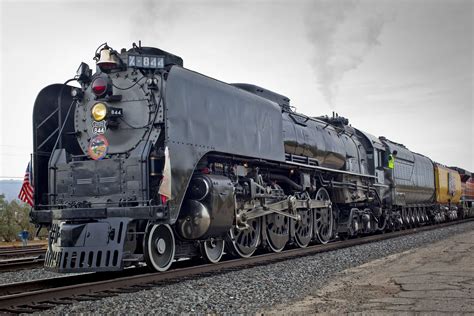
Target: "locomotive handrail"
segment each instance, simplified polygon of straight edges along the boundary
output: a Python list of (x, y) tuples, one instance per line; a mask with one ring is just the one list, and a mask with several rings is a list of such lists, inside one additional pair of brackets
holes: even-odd
[(42, 151), (34, 151), (32, 154), (32, 155), (37, 156), (50, 156), (51, 153), (50, 152)]
[(304, 164), (290, 161), (286, 161), (286, 163), (293, 165), (305, 167), (315, 169), (324, 171), (328, 171), (338, 173), (346, 174), (363, 177), (367, 178), (371, 178), (376, 179), (376, 176), (364, 174), (357, 173), (346, 171), (329, 168), (319, 166), (309, 165)]
[(58, 127), (61, 126), (61, 128), (59, 132), (58, 137), (52, 151), (53, 153), (59, 141), (59, 146), (61, 149), (62, 145), (62, 131), (68, 118), (72, 105), (74, 102), (74, 100), (71, 104), (65, 117), (64, 124), (62, 121), (61, 105), (63, 89), (66, 87), (69, 82), (77, 80), (76, 78), (71, 78), (66, 81), (62, 86), (58, 95), (57, 103), (58, 119)]
[(62, 124), (58, 124), (58, 126), (62, 126), (61, 127), (58, 134), (58, 138), (57, 138), (52, 150), (53, 153), (57, 148), (58, 144), (60, 149), (61, 147), (62, 149), (62, 133), (65, 126), (71, 110), (73, 105), (78, 101), (74, 100), (73, 100), (70, 105), (66, 114), (64, 121)]
[(57, 110), (55, 110), (48, 115), (43, 121), (36, 126), (36, 129), (40, 128), (43, 125), (52, 117), (58, 112), (58, 108), (55, 109)]
[[(37, 147), (39, 149), (40, 148), (48, 142), (53, 136), (54, 135), (59, 131), (59, 127), (58, 127)], [(44, 122), (43, 120), (42, 124)], [(37, 129), (39, 127), (38, 125)]]
[[(151, 205), (152, 201), (150, 200), (133, 200), (135, 201), (131, 201), (103, 202), (87, 202), (88, 204), (93, 205), (100, 205), (111, 206), (123, 204), (138, 203), (146, 203), (145, 207), (146, 206), (159, 206), (157, 205)], [(66, 204), (41, 204), (37, 206), (40, 207), (48, 207), (53, 208), (58, 207), (75, 209), (77, 207), (73, 207)], [(127, 207), (136, 207), (134, 206), (124, 206)], [(145, 206), (143, 205), (137, 205), (137, 207), (140, 206)]]

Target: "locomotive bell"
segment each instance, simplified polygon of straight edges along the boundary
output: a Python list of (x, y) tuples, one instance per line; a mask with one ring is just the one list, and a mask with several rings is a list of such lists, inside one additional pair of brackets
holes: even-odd
[(98, 62), (97, 60), (97, 65), (103, 70), (109, 70), (117, 67), (118, 63), (117, 59), (116, 58), (108, 47), (104, 47), (100, 52), (100, 56)]

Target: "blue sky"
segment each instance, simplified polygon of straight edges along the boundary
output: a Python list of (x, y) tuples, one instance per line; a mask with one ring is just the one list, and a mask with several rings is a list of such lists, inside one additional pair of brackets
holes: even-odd
[(97, 46), (106, 41), (117, 50), (141, 39), (143, 45), (159, 47), (183, 57), (186, 67), (226, 82), (244, 82), (253, 83), (288, 96), (299, 112), (314, 116), (325, 115), (335, 111), (349, 118), (352, 125), (375, 135), (383, 135), (439, 162), (474, 170), (473, 119), (473, 1), (193, 1), (5, 1), (0, 1), (1, 14), (0, 113), (0, 177), (22, 177), (32, 146), (31, 113), (36, 94), (46, 85), (64, 81), (73, 76), (81, 60), (93, 65), (92, 57)]

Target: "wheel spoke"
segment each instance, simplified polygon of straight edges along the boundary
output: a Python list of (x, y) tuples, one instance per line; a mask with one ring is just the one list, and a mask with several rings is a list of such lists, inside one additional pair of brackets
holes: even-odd
[[(332, 235), (332, 224), (333, 220), (332, 209), (328, 207), (329, 208), (319, 208), (314, 210), (314, 234), (317, 239), (320, 243), (327, 243), (330, 239)], [(324, 201), (330, 203), (329, 195), (326, 189), (320, 188), (316, 194), (315, 199), (319, 201)]]
[(300, 216), (301, 220), (295, 223), (295, 240), (297, 245), (302, 248), (307, 247), (311, 240), (312, 236), (313, 217), (310, 209), (303, 209), (298, 211)]
[(231, 229), (226, 240), (228, 249), (231, 253), (237, 256), (244, 257), (250, 257), (254, 253), (258, 246), (260, 242), (261, 226), (261, 220), (257, 218), (249, 221), (248, 223), (248, 228), (241, 230)]
[(267, 243), (270, 250), (276, 252), (280, 252), (285, 246), (289, 239), (289, 221), (287, 217), (279, 214), (270, 214), (265, 216), (265, 224)]

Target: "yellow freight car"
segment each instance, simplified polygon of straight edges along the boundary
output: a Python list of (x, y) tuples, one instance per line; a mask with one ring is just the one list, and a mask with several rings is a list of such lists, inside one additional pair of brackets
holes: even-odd
[(448, 168), (439, 164), (435, 164), (435, 176), (436, 198), (436, 202), (440, 204), (455, 204), (459, 203), (462, 193), (461, 179), (459, 173), (456, 171)]

